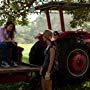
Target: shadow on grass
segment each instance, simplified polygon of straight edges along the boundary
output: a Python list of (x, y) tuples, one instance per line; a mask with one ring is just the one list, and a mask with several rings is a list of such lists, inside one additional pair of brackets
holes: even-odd
[(86, 81), (86, 82), (81, 84), (75, 85), (68, 85), (64, 87), (63, 87), (59, 90), (90, 90), (90, 81)]
[[(34, 85), (32, 83), (28, 83), (22, 82), (23, 83), (10, 84), (3, 84), (5, 85), (1, 84), (0, 85), (0, 90), (42, 90), (40, 89), (32, 89), (32, 85)], [(90, 90), (90, 81), (88, 81), (84, 83), (79, 85), (68, 85), (59, 89), (54, 89), (57, 90)], [(35, 83), (36, 83), (36, 82), (35, 81)]]
[(31, 90), (32, 85), (30, 83), (20, 82), (22, 83), (9, 84), (0, 84), (0, 90)]

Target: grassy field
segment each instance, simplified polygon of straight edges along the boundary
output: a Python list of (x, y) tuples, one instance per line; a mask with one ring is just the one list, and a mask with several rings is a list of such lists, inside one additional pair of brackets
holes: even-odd
[(22, 61), (26, 63), (29, 63), (29, 53), (31, 48), (33, 44), (19, 44), (17, 45), (24, 48), (23, 54)]

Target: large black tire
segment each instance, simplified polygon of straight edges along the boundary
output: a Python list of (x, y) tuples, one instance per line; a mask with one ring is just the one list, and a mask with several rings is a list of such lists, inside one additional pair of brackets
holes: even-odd
[(68, 40), (64, 41), (66, 40), (62, 41), (59, 41), (57, 44), (57, 49), (58, 47), (57, 52), (57, 57), (59, 64), (59, 68), (58, 81), (61, 85), (64, 84), (75, 84), (80, 83), (89, 79), (89, 77), (90, 71), (89, 73), (90, 67), (90, 63), (89, 48), (90, 50), (89, 46), (82, 42), (68, 42)]

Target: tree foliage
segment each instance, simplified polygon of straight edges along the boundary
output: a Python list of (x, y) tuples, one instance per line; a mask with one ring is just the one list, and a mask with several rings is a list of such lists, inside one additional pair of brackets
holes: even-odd
[[(74, 28), (80, 26), (82, 27), (85, 21), (86, 22), (90, 20), (90, 6), (86, 7), (88, 6), (83, 6), (83, 4), (85, 4), (86, 2), (86, 4), (90, 3), (90, 0), (63, 0), (65, 1), (61, 0), (63, 1), (59, 0), (37, 0), (36, 2), (35, 0), (36, 5), (40, 5), (39, 4), (40, 1), (43, 3), (50, 1), (54, 2), (53, 1), (59, 2), (57, 1), (59, 1), (67, 3), (66, 5), (68, 5), (69, 9), (65, 9), (65, 12), (68, 14), (72, 15), (73, 20), (70, 22), (71, 27)], [(75, 7), (77, 7), (73, 9), (72, 6), (70, 10), (69, 4), (71, 4)], [(75, 5), (72, 3), (77, 3)], [(82, 4), (80, 5), (80, 7), (78, 3)]]
[(75, 10), (66, 11), (68, 12), (65, 13), (73, 15), (73, 19), (70, 23), (71, 25), (71, 27), (75, 28), (77, 26), (82, 26), (84, 23), (85, 22), (89, 21), (89, 17), (90, 19), (89, 15), (90, 9), (86, 7), (84, 9), (83, 7)]
[[(35, 35), (36, 36), (40, 33), (42, 33), (48, 28), (47, 25), (46, 19), (47, 20), (45, 15), (43, 12), (42, 14), (38, 14), (37, 18), (35, 18), (37, 19), (32, 22), (28, 24), (30, 25), (26, 26), (20, 26), (20, 25), (15, 28), (17, 28), (16, 31), (17, 29), (16, 37), (16, 41), (23, 44), (28, 44), (33, 43), (39, 39), (35, 39)], [(58, 19), (59, 13), (58, 12), (56, 13), (52, 13), (50, 14), (51, 18), (52, 28), (53, 31), (57, 31), (61, 32), (60, 20)], [(65, 30), (68, 31), (66, 30), (71, 30), (72, 28), (71, 29), (69, 24), (72, 19), (70, 15), (64, 14), (65, 20)]]
[[(79, 8), (75, 9), (71, 10), (73, 9), (66, 11), (67, 14), (69, 14), (73, 15), (73, 19), (70, 23), (71, 27), (74, 28), (78, 26), (83, 26), (84, 22), (86, 22), (90, 20), (90, 15), (89, 17), (90, 13), (90, 6), (89, 8), (87, 7), (83, 7), (83, 5), (81, 5)], [(77, 0), (76, 4), (77, 3), (82, 3), (80, 4), (84, 3), (82, 4), (87, 3), (90, 3), (90, 1), (88, 0)], [(65, 1), (70, 3), (74, 2), (74, 0), (65, 0)]]
[[(32, 1), (36, 4), (34, 5), (38, 5), (39, 2), (42, 2), (43, 5), (44, 2), (53, 1), (60, 1), (58, 0), (1, 0), (0, 9), (0, 25), (1, 25), (8, 20), (12, 20), (17, 24), (26, 25), (30, 22), (29, 21), (27, 17), (28, 13), (30, 13), (31, 1)], [(73, 10), (66, 11), (67, 14), (71, 14), (73, 15), (73, 19), (70, 23), (73, 28), (77, 26), (82, 26), (84, 22), (88, 21), (88, 18), (90, 21), (89, 11), (90, 13), (90, 8), (85, 7), (87, 8), (81, 7), (83, 8), (80, 8)], [(89, 4), (89, 1), (87, 0), (64, 0), (65, 2), (70, 3), (76, 2), (81, 3), (86, 3), (88, 1)]]
[(18, 23), (19, 24), (26, 25), (28, 22), (27, 16), (29, 11), (30, 5), (30, 0), (2, 0), (0, 6), (0, 25), (2, 25), (5, 21), (9, 20), (13, 20), (13, 21)]

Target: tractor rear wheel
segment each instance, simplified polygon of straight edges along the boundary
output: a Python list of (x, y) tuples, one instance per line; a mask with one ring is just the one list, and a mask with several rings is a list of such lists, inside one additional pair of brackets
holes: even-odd
[(59, 82), (62, 82), (67, 84), (68, 83), (72, 84), (76, 83), (80, 83), (89, 79), (90, 69), (90, 60), (89, 51), (89, 47), (85, 44), (77, 43), (75, 44), (69, 45), (65, 47), (60, 47), (61, 45), (59, 46), (58, 44), (58, 48), (57, 52), (58, 54), (57, 58), (59, 63), (59, 73), (58, 78)]

